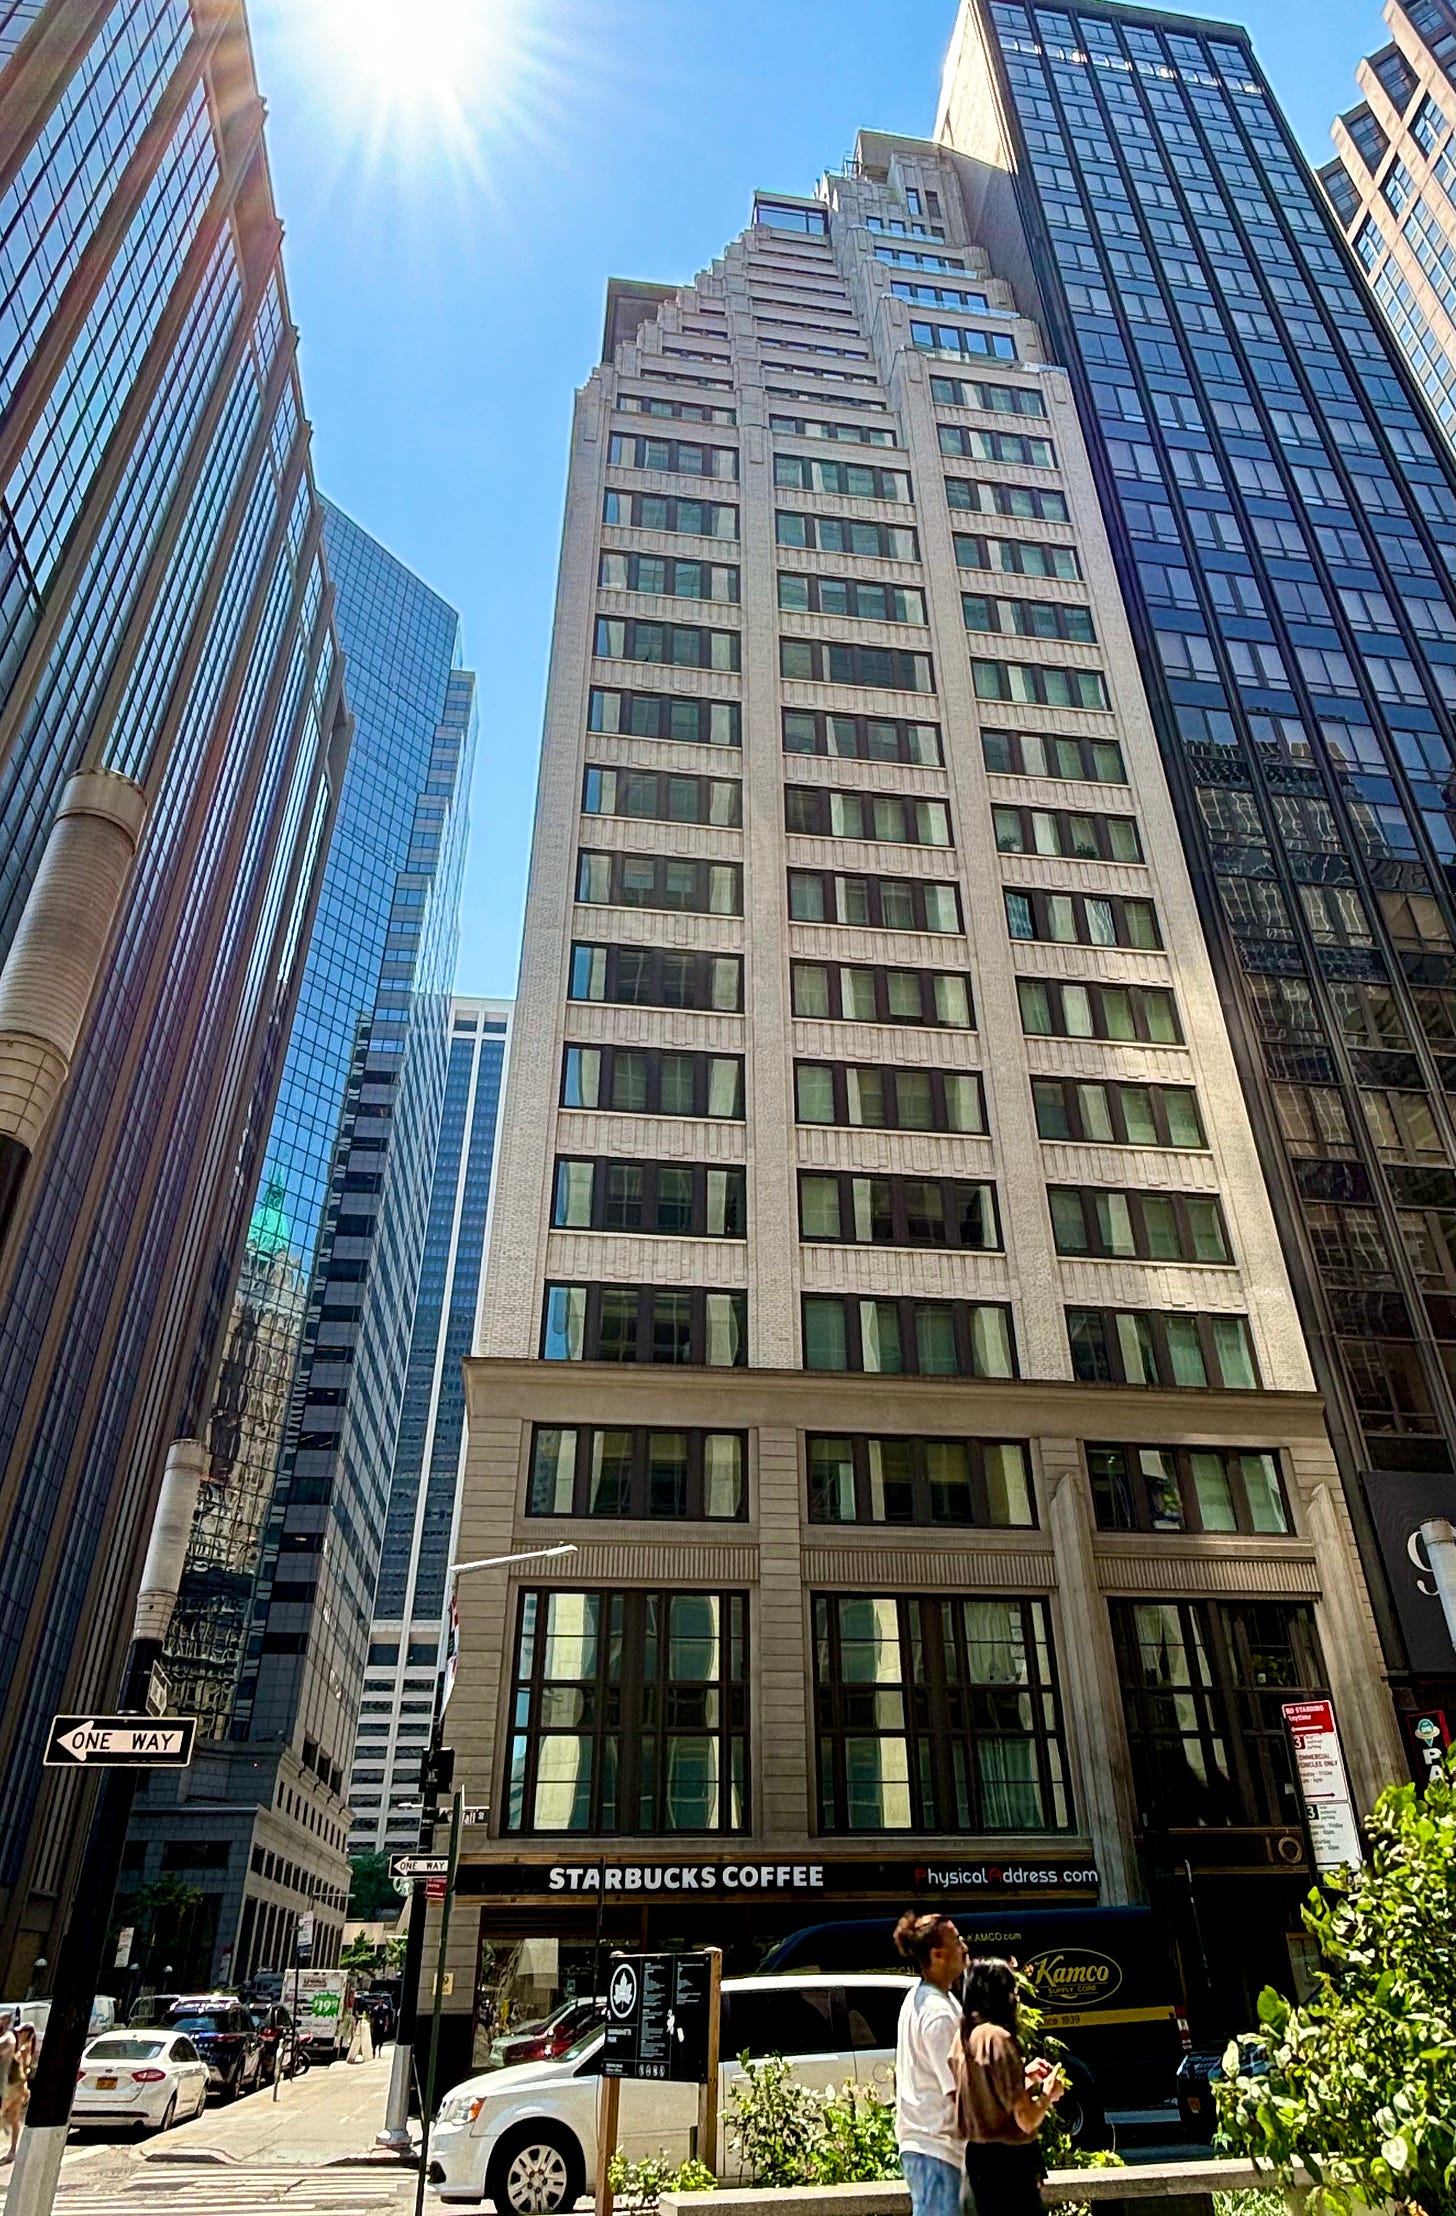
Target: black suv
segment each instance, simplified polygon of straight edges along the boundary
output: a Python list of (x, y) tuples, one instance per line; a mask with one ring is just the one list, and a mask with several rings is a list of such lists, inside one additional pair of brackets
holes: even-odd
[(226, 2102), (258, 2086), (263, 2076), (263, 2046), (251, 2011), (232, 1995), (213, 1995), (180, 2000), (171, 2011), (167, 2028), (191, 2037), (208, 2069), (209, 2084)]

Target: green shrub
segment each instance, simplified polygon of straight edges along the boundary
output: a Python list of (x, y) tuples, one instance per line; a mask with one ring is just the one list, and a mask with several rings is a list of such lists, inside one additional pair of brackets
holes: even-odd
[(713, 2172), (703, 2163), (694, 2158), (676, 2165), (664, 2149), (656, 2156), (630, 2163), (620, 2148), (614, 2152), (609, 2165), (609, 2182), (614, 2198), (623, 2205), (646, 2216), (656, 2209), (663, 2192), (698, 2192), (712, 2190), (717, 2182)]
[(730, 2088), (725, 2117), (726, 2135), (753, 2184), (767, 2187), (792, 2186), (813, 2182), (810, 2157), (821, 2129), (820, 2099), (792, 2075), (786, 2061), (778, 2055), (752, 2062), (746, 2051), (739, 2058), (745, 2075)]

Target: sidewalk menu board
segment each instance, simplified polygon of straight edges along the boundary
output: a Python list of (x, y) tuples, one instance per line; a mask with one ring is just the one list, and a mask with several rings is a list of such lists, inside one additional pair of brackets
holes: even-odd
[(607, 1985), (607, 2012), (603, 2076), (692, 2083), (703, 2083), (707, 2067), (710, 1976), (708, 1957), (702, 1954), (613, 1954)]

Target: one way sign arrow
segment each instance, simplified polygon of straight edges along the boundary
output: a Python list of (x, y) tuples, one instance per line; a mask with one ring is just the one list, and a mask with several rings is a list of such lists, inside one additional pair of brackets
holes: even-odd
[(197, 1727), (196, 1717), (149, 1718), (134, 1716), (88, 1716), (60, 1715), (53, 1720), (44, 1759), (46, 1766), (122, 1766), (184, 1768), (190, 1765)]

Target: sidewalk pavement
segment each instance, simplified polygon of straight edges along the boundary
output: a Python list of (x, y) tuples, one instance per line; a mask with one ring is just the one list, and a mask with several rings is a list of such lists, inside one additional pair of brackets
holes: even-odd
[(311, 2168), (367, 2162), (395, 2172), (402, 2167), (401, 2157), (374, 2148), (374, 2137), (383, 2127), (393, 2048), (386, 2047), (372, 2062), (351, 2065), (340, 2061), (279, 2084), (277, 2102), (267, 2087), (223, 2107), (211, 2102), (203, 2116), (145, 2142), (140, 2152), (148, 2163), (200, 2163), (212, 2156), (227, 2164), (272, 2164)]

